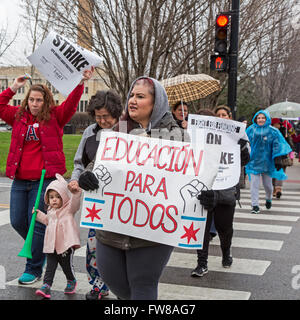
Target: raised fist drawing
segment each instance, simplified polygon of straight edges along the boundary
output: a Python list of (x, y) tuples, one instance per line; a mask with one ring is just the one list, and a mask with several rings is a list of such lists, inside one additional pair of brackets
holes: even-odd
[(203, 208), (200, 203), (201, 202), (197, 199), (197, 195), (203, 190), (208, 190), (208, 189), (203, 183), (196, 179), (194, 179), (188, 184), (183, 186), (180, 190), (180, 194), (184, 202), (183, 213), (188, 214), (200, 213), (200, 211), (202, 216), (203, 214)]
[(112, 179), (110, 172), (107, 169), (107, 168), (102, 165), (100, 165), (94, 169), (93, 172), (99, 181), (99, 189), (98, 189), (103, 197), (104, 189), (109, 183), (111, 183)]

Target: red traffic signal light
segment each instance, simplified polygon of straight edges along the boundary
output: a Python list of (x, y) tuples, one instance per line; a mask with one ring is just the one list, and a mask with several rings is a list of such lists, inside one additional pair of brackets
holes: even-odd
[(227, 35), (228, 29), (229, 19), (228, 15), (223, 14), (219, 14), (216, 18), (215, 33), (215, 52), (219, 54), (226, 54), (227, 52)]
[(228, 25), (229, 21), (229, 19), (227, 15), (224, 15), (220, 14), (222, 15), (218, 15), (216, 21), (217, 26), (222, 27), (226, 27)]

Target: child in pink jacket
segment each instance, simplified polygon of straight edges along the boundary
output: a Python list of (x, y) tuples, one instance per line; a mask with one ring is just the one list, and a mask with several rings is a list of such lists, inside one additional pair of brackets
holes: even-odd
[(37, 215), (36, 219), (40, 222), (46, 225), (43, 252), (47, 254), (47, 265), (42, 288), (36, 291), (36, 294), (50, 299), (51, 295), (50, 290), (58, 263), (60, 264), (67, 280), (67, 285), (64, 291), (65, 294), (71, 294), (75, 293), (77, 283), (75, 278), (73, 264), (72, 265), (74, 250), (80, 247), (80, 240), (79, 229), (74, 218), (75, 213), (79, 210), (80, 204), (81, 190), (71, 194), (67, 187), (67, 182), (60, 174), (56, 174), (56, 180), (50, 183), (46, 190), (44, 198), (45, 202), (48, 206), (47, 214), (37, 210)]

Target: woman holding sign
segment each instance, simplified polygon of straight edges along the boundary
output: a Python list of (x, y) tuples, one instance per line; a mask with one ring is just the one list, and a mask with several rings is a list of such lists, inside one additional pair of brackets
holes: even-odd
[[(17, 91), (26, 84), (28, 78), (24, 75), (15, 79), (11, 87), (3, 91), (0, 95), (0, 118), (12, 127), (12, 135), (10, 148), (7, 161), (6, 175), (13, 180), (10, 197), (10, 217), (12, 226), (22, 238), (26, 238), (32, 215), (32, 210), (37, 194), (42, 169), (46, 169), (45, 177), (39, 207), (40, 211), (44, 209), (44, 193), (50, 182), (54, 180), (56, 172), (63, 175), (66, 171), (62, 140), (63, 128), (75, 112), (84, 88), (84, 81), (90, 79), (94, 69), (84, 71), (81, 82), (61, 105), (55, 106), (52, 94), (44, 84), (35, 84), (31, 86), (25, 98), (20, 106), (7, 105)], [(25, 270), (19, 280), (19, 284), (30, 284), (40, 279), (45, 258), (43, 247), (45, 227), (37, 222), (35, 226), (32, 244), (32, 259), (27, 259)]]
[[(141, 300), (150, 300), (157, 299), (158, 293), (158, 282), (163, 270), (167, 263), (174, 247), (120, 234), (106, 231), (96, 230), (97, 246), (97, 265), (105, 282), (113, 293), (122, 299)], [(183, 141), (183, 130), (178, 126), (169, 110), (167, 94), (162, 86), (157, 80), (146, 77), (142, 77), (135, 80), (131, 86), (128, 96), (124, 115), (122, 120), (127, 122), (127, 133), (142, 135), (151, 137), (154, 133), (168, 140), (172, 137), (177, 140)], [(93, 190), (99, 188), (98, 181), (92, 171), (86, 171), (79, 177), (79, 185), (86, 190)], [(113, 130), (119, 131), (118, 125)]]
[[(230, 252), (231, 250), (231, 245), (233, 234), (233, 221), (236, 203), (236, 200), (239, 200), (239, 185), (223, 190), (214, 190), (202, 191), (198, 198), (200, 202), (208, 211), (206, 227), (203, 243), (203, 247), (201, 250), (197, 250), (197, 265), (190, 275), (193, 277), (201, 277), (207, 273), (208, 273), (208, 260), (209, 242), (212, 222), (213, 220), (220, 239), (220, 245), (222, 253), (222, 266), (225, 268), (230, 268), (233, 262), (233, 259)], [(199, 114), (211, 116), (215, 115), (218, 117), (231, 120), (231, 110), (226, 106), (218, 106), (213, 114), (212, 110), (200, 109)], [(241, 165), (245, 165), (249, 160), (249, 142), (245, 134), (245, 139), (240, 139), (238, 143), (241, 145)]]
[[(101, 131), (104, 129), (111, 129), (118, 121), (123, 109), (120, 98), (114, 91), (109, 90), (107, 91), (97, 91), (95, 95), (91, 97), (88, 107), (89, 115), (94, 118), (96, 122), (85, 129), (74, 159), (74, 169), (68, 187), (71, 192), (76, 192), (80, 190), (78, 182), (79, 176), (87, 166), (95, 157), (99, 143)], [(86, 268), (88, 276), (88, 282), (92, 285), (92, 289), (86, 295), (86, 300), (97, 300), (109, 293), (108, 288), (102, 280), (100, 274), (100, 270), (98, 270), (95, 261), (96, 251), (95, 247), (96, 247), (95, 229), (90, 229), (88, 235), (86, 257)]]

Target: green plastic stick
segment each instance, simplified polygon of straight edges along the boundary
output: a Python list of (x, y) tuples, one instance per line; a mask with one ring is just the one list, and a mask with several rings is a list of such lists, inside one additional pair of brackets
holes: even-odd
[(44, 178), (46, 171), (47, 170), (43, 169), (42, 172), (39, 185), (37, 196), (35, 201), (34, 210), (27, 236), (23, 247), (18, 256), (27, 258), (32, 259), (32, 255), (31, 250), (33, 235), (36, 219), (37, 211), (36, 211), (39, 206), (40, 198), (44, 180)]

